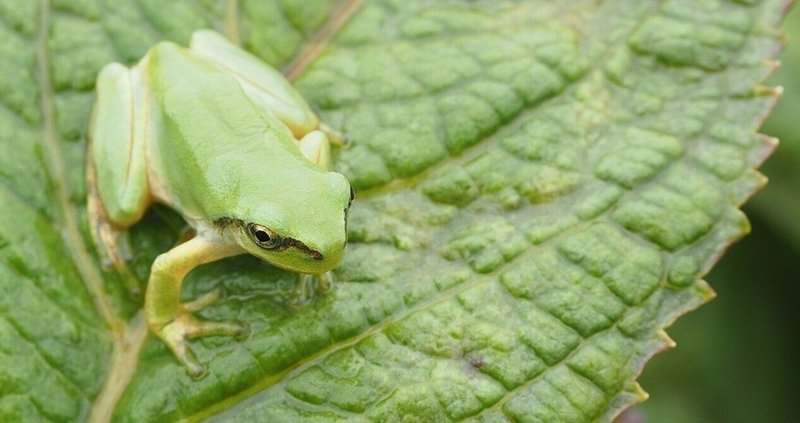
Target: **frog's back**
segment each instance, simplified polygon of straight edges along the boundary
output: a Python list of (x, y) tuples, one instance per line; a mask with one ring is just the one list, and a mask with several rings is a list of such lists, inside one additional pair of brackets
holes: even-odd
[(188, 51), (172, 43), (164, 42), (154, 47), (150, 54), (149, 74), (160, 116), (154, 117), (161, 120), (161, 133), (156, 134), (158, 141), (150, 144), (151, 170), (162, 173), (158, 178), (169, 183), (160, 200), (177, 208), (190, 219), (195, 215), (206, 217), (225, 217), (236, 209), (241, 195), (246, 195), (251, 185), (258, 185), (267, 191), (278, 187), (280, 183), (275, 177), (285, 167), (300, 167), (312, 172), (323, 172), (305, 159), (284, 125), (269, 112), (256, 107), (246, 96), (234, 78), (220, 71), (212, 65), (191, 55)]

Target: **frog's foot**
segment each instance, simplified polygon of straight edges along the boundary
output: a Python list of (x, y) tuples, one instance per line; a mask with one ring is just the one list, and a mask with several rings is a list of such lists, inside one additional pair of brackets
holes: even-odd
[(133, 260), (127, 232), (118, 232), (119, 235), (117, 239), (118, 243), (112, 251), (106, 251), (114, 268), (123, 280), (125, 285), (128, 290), (130, 296), (138, 302), (142, 296), (142, 291), (139, 280), (135, 275), (128, 265)]
[(335, 282), (331, 272), (327, 272), (320, 275), (304, 274), (301, 275), (292, 292), (289, 299), (289, 305), (293, 307), (301, 307), (307, 305), (313, 298), (315, 293), (327, 293), (333, 290)]
[[(206, 372), (206, 366), (199, 362), (195, 355), (187, 345), (187, 341), (196, 338), (211, 336), (230, 336), (239, 337), (246, 333), (246, 327), (236, 322), (207, 322), (199, 321), (189, 313), (181, 313), (172, 321), (159, 330), (155, 331), (157, 335), (169, 348), (190, 376), (197, 379), (202, 378)], [(185, 309), (189, 308), (187, 304), (183, 304)]]
[(132, 249), (130, 243), (129, 231), (117, 231), (118, 235), (117, 240), (118, 254), (124, 264), (132, 263), (133, 259)]
[(132, 259), (131, 248), (129, 242), (127, 231), (122, 231), (113, 226), (103, 213), (95, 210), (98, 205), (90, 197), (89, 206), (89, 212), (91, 221), (92, 232), (103, 267), (107, 269), (114, 268), (123, 280), (131, 296), (136, 299), (141, 298), (142, 292), (138, 278), (133, 273), (127, 265)]
[(329, 142), (342, 148), (346, 148), (350, 146), (350, 141), (349, 137), (345, 134), (341, 132), (335, 130), (331, 128), (324, 123), (320, 123), (319, 127), (319, 131), (323, 132), (326, 136)]

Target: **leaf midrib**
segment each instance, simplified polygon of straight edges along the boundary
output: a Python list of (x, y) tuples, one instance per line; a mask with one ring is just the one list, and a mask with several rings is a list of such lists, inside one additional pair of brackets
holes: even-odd
[(71, 195), (64, 166), (64, 157), (60, 145), (61, 141), (58, 133), (55, 115), (55, 93), (52, 83), (47, 42), (50, 34), (51, 4), (49, 0), (39, 0), (39, 28), (36, 39), (37, 78), (39, 83), (40, 107), (43, 125), (43, 150), (47, 165), (47, 173), (53, 186), (58, 205), (61, 211), (61, 222), (54, 222), (61, 227), (60, 234), (78, 271), (99, 315), (109, 330), (113, 348), (105, 383), (92, 404), (88, 416), (90, 421), (109, 421), (116, 403), (135, 372), (135, 359), (133, 365), (129, 365), (131, 356), (135, 358), (146, 337), (146, 327), (141, 318), (135, 319), (130, 326), (116, 314), (104, 286), (104, 279), (98, 269), (98, 264), (87, 250), (78, 222), (78, 212), (76, 206), (70, 202)]
[(66, 183), (67, 179), (64, 167), (64, 158), (60, 146), (60, 138), (58, 134), (55, 117), (54, 92), (51, 82), (47, 46), (50, 22), (50, 1), (40, 0), (39, 28), (36, 44), (37, 68), (40, 96), (40, 106), (43, 122), (43, 150), (48, 164), (47, 170), (56, 195), (62, 218), (61, 225), (61, 235), (78, 270), (82, 277), (100, 315), (117, 337), (125, 325), (115, 314), (103, 287), (103, 279), (97, 269), (97, 264), (88, 253), (80, 231), (77, 219), (77, 211), (70, 201), (70, 193)]

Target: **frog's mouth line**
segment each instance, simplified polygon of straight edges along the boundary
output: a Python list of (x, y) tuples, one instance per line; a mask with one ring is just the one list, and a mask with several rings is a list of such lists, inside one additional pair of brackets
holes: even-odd
[[(300, 251), (316, 261), (321, 261), (325, 259), (322, 253), (309, 247), (302, 242), (293, 238), (287, 237), (281, 239), (281, 244), (270, 251), (278, 252), (283, 251), (289, 248), (293, 248)], [(241, 228), (245, 228), (245, 223), (241, 219), (237, 219), (228, 217), (224, 217), (214, 220), (214, 225), (221, 229), (222, 229), (231, 224), (236, 224)]]

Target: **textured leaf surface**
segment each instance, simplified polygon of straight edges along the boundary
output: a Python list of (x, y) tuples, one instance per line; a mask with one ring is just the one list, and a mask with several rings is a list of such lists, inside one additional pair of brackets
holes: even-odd
[[(607, 420), (645, 395), (634, 381), (646, 359), (671, 343), (662, 330), (678, 316), (714, 295), (701, 278), (731, 241), (747, 232), (748, 223), (737, 207), (764, 182), (755, 169), (773, 145), (754, 133), (774, 97), (757, 84), (772, 67), (765, 60), (778, 45), (774, 29), (785, 1), (430, 2), (426, 1), (300, 2), (128, 1), (18, 1), (0, 2), (0, 205), (0, 420), (71, 421), (90, 418), (132, 421), (213, 418), (217, 420), (391, 420), (576, 421)], [(201, 360), (210, 364), (210, 375), (192, 382), (160, 342), (145, 338), (141, 317), (114, 274), (102, 272), (86, 236), (83, 180), (85, 139), (96, 72), (109, 61), (135, 62), (156, 40), (171, 39), (185, 44), (193, 29), (217, 27), (268, 62), (300, 74), (295, 83), (331, 126), (345, 130), (354, 144), (336, 155), (336, 165), (358, 188), (349, 226), (350, 246), (338, 270), (339, 289), (298, 311), (285, 306), (285, 298), (296, 277), (244, 256), (201, 267), (189, 275), (184, 291), (187, 300), (222, 285), (228, 296), (201, 316), (247, 321), (252, 332), (246, 340), (206, 339), (192, 343)], [(158, 207), (133, 231), (135, 272), (144, 280), (154, 257), (172, 246), (182, 226), (178, 216)]]
[(800, 364), (794, 359), (795, 341), (800, 338), (800, 322), (795, 318), (800, 296), (800, 286), (793, 275), (800, 273), (800, 225), (796, 218), (800, 207), (800, 137), (795, 122), (800, 110), (800, 43), (800, 9), (795, 8), (788, 13), (781, 26), (790, 41), (777, 57), (782, 65), (768, 80), (771, 85), (783, 86), (783, 95), (763, 127), (763, 131), (780, 139), (780, 147), (761, 170), (769, 179), (769, 184), (750, 201), (744, 209), (752, 221), (752, 233), (727, 254), (706, 277), (718, 293), (717, 299), (689, 317), (678, 321), (669, 331), (680, 347), (649, 362), (640, 378), (640, 382), (651, 397), (638, 409), (650, 423), (726, 421), (730, 423), (760, 421), (792, 421), (795, 415), (796, 393), (800, 391), (800, 380), (792, 376), (800, 373)]

